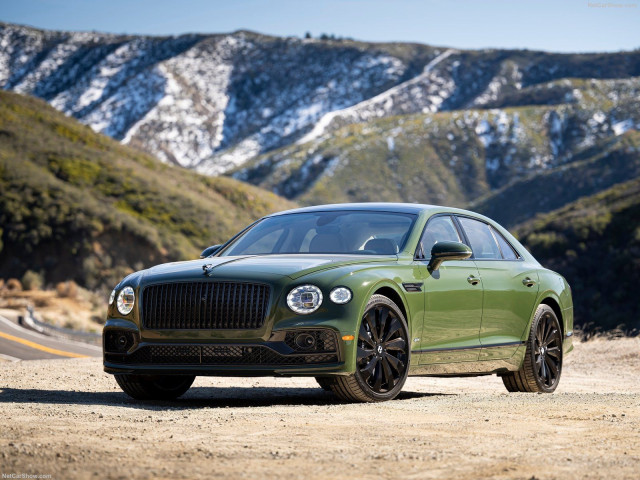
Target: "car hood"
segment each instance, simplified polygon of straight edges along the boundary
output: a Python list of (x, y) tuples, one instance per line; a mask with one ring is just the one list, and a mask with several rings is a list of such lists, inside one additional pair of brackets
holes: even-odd
[[(214, 257), (191, 261), (169, 263), (156, 266), (144, 271), (143, 278), (144, 283), (151, 283), (202, 278), (206, 276), (229, 280), (233, 279), (244, 280), (248, 279), (268, 281), (270, 277), (274, 278), (288, 277), (293, 280), (317, 271), (331, 269), (356, 264), (365, 264), (390, 261), (390, 256), (336, 255), (325, 255), (283, 255)], [(398, 257), (392, 256), (393, 261)]]

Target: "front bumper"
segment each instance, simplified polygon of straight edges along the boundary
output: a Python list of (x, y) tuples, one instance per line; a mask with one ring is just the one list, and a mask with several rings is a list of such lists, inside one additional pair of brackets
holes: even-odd
[[(268, 341), (232, 342), (227, 343), (194, 341), (187, 338), (177, 338), (172, 342), (141, 341), (139, 332), (134, 328), (123, 328), (122, 322), (112, 325), (107, 324), (103, 333), (104, 369), (107, 373), (164, 374), (176, 374), (248, 376), (283, 375), (316, 375), (344, 373), (345, 365), (344, 343), (339, 336), (339, 332), (329, 328), (302, 328), (273, 332)], [(307, 339), (312, 338), (311, 347), (301, 344), (300, 335)]]

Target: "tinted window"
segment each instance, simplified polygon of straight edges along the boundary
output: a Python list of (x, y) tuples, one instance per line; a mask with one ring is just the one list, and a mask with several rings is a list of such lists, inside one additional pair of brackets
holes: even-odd
[(239, 255), (294, 254), (312, 253), (379, 255), (395, 255), (403, 248), (416, 217), (410, 214), (369, 211), (324, 211), (326, 212), (295, 213), (269, 217), (262, 220), (235, 241), (220, 254), (224, 256)]
[(458, 217), (466, 234), (469, 239), (473, 253), (475, 259), (502, 259), (502, 255), (489, 226), (480, 221), (465, 217)]
[(491, 229), (499, 245), (503, 255), (503, 258), (507, 260), (517, 260), (518, 256), (514, 250), (502, 235), (494, 228)]
[(451, 217), (449, 216), (440, 216), (429, 220), (421, 241), (424, 255), (427, 259), (431, 257), (431, 250), (434, 244), (440, 241), (447, 241), (460, 242), (461, 240)]

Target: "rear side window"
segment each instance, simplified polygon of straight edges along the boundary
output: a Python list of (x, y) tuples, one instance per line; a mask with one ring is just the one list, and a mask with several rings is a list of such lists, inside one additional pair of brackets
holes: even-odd
[(513, 248), (506, 240), (495, 228), (491, 228), (492, 231), (499, 245), (502, 252), (503, 258), (507, 260), (516, 260), (519, 258), (517, 254)]
[(483, 222), (466, 217), (458, 217), (463, 228), (470, 242), (473, 253), (475, 259), (502, 259), (500, 249), (489, 226)]
[(449, 216), (440, 216), (430, 219), (425, 230), (421, 241), (423, 253), (423, 258), (430, 259), (431, 257), (431, 250), (434, 244), (440, 241), (445, 241), (460, 242), (461, 240), (451, 217)]

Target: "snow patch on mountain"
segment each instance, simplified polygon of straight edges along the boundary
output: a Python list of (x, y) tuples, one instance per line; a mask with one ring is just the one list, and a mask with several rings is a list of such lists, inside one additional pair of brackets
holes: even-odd
[[(155, 152), (161, 159), (189, 168), (197, 168), (203, 160), (210, 158), (223, 141), (224, 133), (225, 111), (229, 102), (228, 88), (233, 68), (232, 61), (239, 51), (248, 46), (242, 36), (236, 37), (229, 35), (220, 39), (216, 39), (198, 44), (179, 57), (165, 60), (157, 68), (166, 81), (163, 95), (147, 114), (133, 125), (123, 140), (124, 143), (134, 143), (149, 151)], [(223, 169), (214, 169), (207, 172), (211, 174), (221, 173)]]
[(77, 52), (83, 42), (73, 39), (67, 43), (61, 43), (57, 45), (49, 52), (44, 60), (35, 68), (31, 70), (14, 86), (14, 90), (19, 93), (29, 93), (35, 90), (38, 84), (49, 76), (67, 61), (73, 54)]
[(425, 66), (422, 73), (413, 78), (391, 88), (376, 96), (344, 109), (332, 111), (323, 116), (309, 133), (300, 139), (298, 143), (305, 143), (315, 139), (332, 130), (351, 123), (360, 123), (387, 116), (400, 114), (436, 112), (445, 99), (454, 91), (455, 84), (449, 76), (434, 74), (435, 67), (457, 51), (453, 49), (448, 49), (435, 58)]
[(506, 89), (519, 90), (522, 88), (522, 73), (517, 65), (513, 62), (507, 61), (501, 65), (500, 73), (492, 78), (482, 93), (475, 98), (471, 105), (473, 107), (482, 107), (496, 101), (505, 91)]
[(621, 135), (634, 128), (634, 120), (632, 119), (627, 119), (616, 123), (612, 125), (613, 132), (617, 136)]

